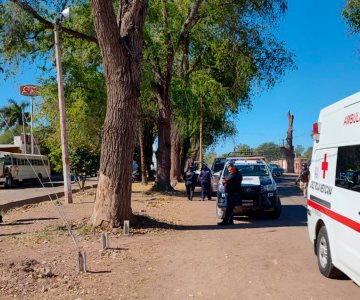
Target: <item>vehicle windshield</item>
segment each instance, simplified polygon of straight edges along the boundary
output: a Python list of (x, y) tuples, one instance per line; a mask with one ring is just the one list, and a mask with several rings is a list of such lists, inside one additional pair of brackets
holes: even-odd
[(217, 161), (219, 162), (215, 162), (213, 168), (213, 172), (215, 173), (223, 170), (225, 163), (224, 161)]
[[(269, 176), (269, 174), (268, 170), (265, 165), (253, 164), (235, 164), (235, 167), (241, 172), (242, 176)], [(228, 175), (229, 173), (228, 169), (226, 168), (225, 167), (224, 173), (224, 177)]]

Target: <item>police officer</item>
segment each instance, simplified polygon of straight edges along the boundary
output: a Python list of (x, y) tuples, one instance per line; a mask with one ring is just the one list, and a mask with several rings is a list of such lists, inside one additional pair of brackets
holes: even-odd
[(222, 222), (218, 223), (218, 225), (227, 225), (234, 224), (233, 219), (233, 210), (237, 202), (240, 198), (241, 185), (243, 177), (239, 170), (235, 167), (233, 163), (231, 163), (227, 166), (229, 173), (223, 181), (227, 203), (226, 211), (225, 216)]
[(201, 186), (201, 193), (202, 199), (204, 202), (206, 196), (208, 200), (211, 200), (211, 173), (207, 166), (203, 166), (199, 176), (199, 178)]
[(194, 168), (193, 166), (189, 166), (183, 177), (184, 178), (187, 194), (188, 200), (192, 200), (196, 183), (197, 177), (195, 171), (194, 173)]
[(298, 179), (300, 182), (300, 189), (301, 189), (303, 193), (303, 197), (306, 198), (307, 196), (307, 191), (309, 180), (310, 173), (308, 169), (307, 163), (303, 163), (302, 166), (301, 170), (299, 174)]

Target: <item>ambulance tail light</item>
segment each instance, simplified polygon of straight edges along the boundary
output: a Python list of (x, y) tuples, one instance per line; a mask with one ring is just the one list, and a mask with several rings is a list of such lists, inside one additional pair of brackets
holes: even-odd
[(321, 123), (319, 122), (315, 123), (314, 122), (313, 127), (312, 136), (314, 141), (319, 142), (320, 136), (320, 131)]

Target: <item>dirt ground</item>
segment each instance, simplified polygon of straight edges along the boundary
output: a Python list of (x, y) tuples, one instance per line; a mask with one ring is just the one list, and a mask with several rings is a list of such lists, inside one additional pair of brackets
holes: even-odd
[[(44, 202), (40, 204), (26, 206), (8, 211), (4, 216), (4, 223), (0, 224), (0, 299), (10, 299), (14, 298), (27, 299), (126, 299), (142, 297), (139, 293), (139, 288), (147, 279), (141, 276), (144, 272), (150, 274), (157, 269), (153, 263), (153, 257), (159, 257), (156, 240), (170, 237), (182, 218), (184, 199), (184, 188), (180, 186), (180, 191), (168, 195), (146, 192), (151, 188), (134, 182), (132, 206), (134, 213), (139, 216), (140, 222), (144, 228), (132, 228), (130, 223), (130, 234), (125, 236), (121, 230), (109, 232), (109, 248), (103, 251), (100, 231), (94, 232), (89, 224), (95, 196), (95, 189), (88, 190), (74, 195), (74, 204), (67, 206), (63, 205), (63, 199), (60, 199), (60, 205), (52, 202)], [(85, 252), (86, 257), (87, 273), (78, 274), (78, 251)], [(68, 232), (66, 223), (72, 226), (73, 238)]]
[[(334, 281), (324, 278), (319, 274), (303, 220), (291, 215), (293, 210), (306, 211), (296, 201), (297, 197), (291, 199), (291, 205), (280, 220), (250, 221), (246, 219), (236, 220), (236, 225), (226, 228), (216, 226), (215, 201), (199, 201), (200, 197), (191, 202), (186, 199), (182, 183), (176, 186), (177, 192), (167, 195), (146, 192), (149, 187), (134, 183), (132, 206), (134, 212), (144, 224), (144, 228), (131, 228), (129, 235), (124, 235), (121, 231), (109, 233), (109, 248), (102, 251), (101, 232), (93, 232), (88, 223), (94, 202), (95, 190), (74, 194), (74, 204), (66, 206), (47, 202), (11, 210), (4, 215), (4, 223), (0, 225), (0, 299), (170, 299), (360, 299), (360, 289), (349, 280)], [(78, 251), (86, 252), (88, 273), (78, 273)], [(64, 219), (74, 228), (75, 243), (67, 231)]]

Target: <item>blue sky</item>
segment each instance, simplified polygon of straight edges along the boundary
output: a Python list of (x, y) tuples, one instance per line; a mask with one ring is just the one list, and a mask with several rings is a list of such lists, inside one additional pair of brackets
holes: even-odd
[(289, 0), (288, 11), (279, 29), (279, 38), (285, 41), (288, 49), (295, 53), (297, 70), (288, 72), (282, 80), (273, 89), (253, 98), (253, 109), (247, 112), (243, 112), (235, 118), (238, 131), (237, 137), (227, 139), (215, 146), (214, 150), (219, 154), (232, 151), (235, 144), (247, 144), (251, 147), (255, 147), (265, 142), (280, 143), (285, 138), (288, 125), (287, 114), (289, 110), (295, 116), (294, 123), (293, 144), (308, 147), (313, 144), (310, 135), (313, 123), (317, 121), (320, 109), (360, 90), (360, 36), (350, 35), (350, 31), (342, 16), (341, 12), (345, 4), (345, 0), (301, 0)]
[[(236, 136), (222, 141), (212, 148), (219, 154), (232, 151), (234, 145), (245, 144), (254, 147), (265, 142), (281, 143), (286, 136), (287, 126), (288, 126), (287, 115), (288, 109), (295, 116), (294, 125), (294, 146), (301, 145), (306, 148), (312, 145), (310, 135), (313, 123), (317, 120), (320, 109), (360, 90), (360, 36), (350, 35), (350, 30), (342, 17), (341, 12), (345, 4), (345, 0), (289, 0), (289, 5), (287, 13), (279, 28), (278, 37), (285, 41), (288, 49), (295, 53), (297, 70), (287, 72), (280, 82), (272, 89), (253, 97), (253, 110), (240, 113), (235, 120), (238, 131)], [(8, 98), (12, 98), (18, 101), (28, 101), (29, 99), (19, 94), (19, 84), (36, 84), (37, 71), (35, 66), (27, 66), (17, 77), (6, 80), (0, 79), (0, 106), (5, 105)]]

